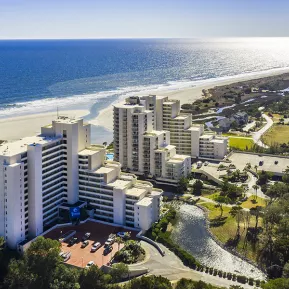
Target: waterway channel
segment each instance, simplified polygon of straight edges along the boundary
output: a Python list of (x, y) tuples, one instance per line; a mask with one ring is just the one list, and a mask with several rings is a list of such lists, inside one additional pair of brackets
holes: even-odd
[(198, 207), (186, 204), (182, 204), (179, 209), (178, 218), (176, 226), (172, 233), (172, 237), (174, 241), (187, 251), (191, 253), (194, 257), (204, 265), (209, 267), (213, 267), (220, 270), (233, 273), (239, 275), (243, 275), (257, 279), (264, 279), (265, 275), (258, 269), (252, 265), (238, 257), (225, 250), (214, 241), (210, 235), (206, 227), (206, 218), (204, 212)]

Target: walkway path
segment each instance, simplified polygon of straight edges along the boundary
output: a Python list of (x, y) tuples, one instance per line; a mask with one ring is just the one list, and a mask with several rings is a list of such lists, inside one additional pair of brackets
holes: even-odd
[[(201, 272), (193, 270), (183, 265), (181, 261), (174, 253), (170, 251), (161, 244), (158, 244), (166, 251), (166, 255), (162, 257), (156, 249), (151, 245), (145, 242), (141, 241), (141, 244), (149, 254), (150, 256), (148, 260), (139, 264), (129, 265), (129, 268), (134, 269), (142, 269), (146, 268), (149, 269), (149, 275), (160, 275), (167, 278), (172, 281), (178, 280), (181, 278), (187, 278), (192, 280), (197, 281), (201, 280), (205, 282), (210, 283), (216, 286), (224, 287), (228, 288), (232, 285), (239, 285), (239, 283), (227, 279), (214, 276)], [(253, 287), (246, 284), (241, 286), (246, 289)]]
[(273, 121), (270, 117), (265, 114), (262, 114), (262, 116), (267, 122), (267, 124), (262, 128), (258, 131), (252, 134), (254, 142), (260, 146), (266, 148), (268, 148), (268, 146), (264, 144), (261, 140), (262, 135), (273, 125)]

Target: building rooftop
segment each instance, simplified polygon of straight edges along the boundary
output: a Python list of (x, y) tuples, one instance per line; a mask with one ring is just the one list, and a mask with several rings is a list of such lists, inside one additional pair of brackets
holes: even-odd
[(106, 167), (102, 167), (104, 166), (101, 167), (93, 172), (96, 172), (94, 173), (102, 174), (106, 174), (111, 172), (114, 171), (114, 168)]
[(190, 156), (186, 155), (179, 155), (177, 154), (166, 162), (169, 164), (180, 164), (188, 158), (190, 158)]
[(205, 134), (205, 135), (200, 136), (200, 139), (210, 139), (214, 137), (214, 135)]
[(56, 137), (38, 136), (33, 136), (29, 137), (26, 137), (16, 141), (6, 143), (2, 143), (0, 146), (0, 155), (7, 156), (11, 156), (26, 152), (27, 150), (27, 146), (30, 145), (42, 145), (42, 146), (54, 141), (61, 139), (60, 137)]
[(147, 192), (145, 189), (133, 187), (134, 188), (131, 188), (126, 191), (126, 195), (130, 196), (139, 197)]
[(86, 149), (83, 150), (78, 153), (78, 155), (85, 156), (94, 155), (92, 154), (98, 153), (94, 150)]
[(176, 148), (174, 147), (176, 146), (171, 145), (167, 145), (163, 147), (160, 147), (154, 151), (158, 152), (169, 151)]
[(188, 128), (188, 130), (195, 131), (200, 131), (201, 129), (201, 127), (199, 126), (190, 126), (192, 127)]
[(214, 139), (210, 142), (217, 143), (223, 144), (225, 139)]
[(184, 120), (190, 117), (190, 115), (186, 114), (182, 114), (178, 115), (178, 116), (173, 119), (175, 120)]
[(144, 137), (155, 136), (159, 136), (165, 133), (167, 131), (162, 131), (164, 130), (160, 131), (153, 130), (150, 132), (146, 132), (144, 135)]
[(137, 206), (142, 206), (146, 207), (151, 205), (152, 203), (152, 199), (148, 197), (144, 197), (144, 198), (136, 203)]
[(83, 120), (81, 119), (83, 118), (76, 118), (65, 116), (57, 116), (59, 117), (55, 120), (53, 121), (57, 123), (62, 123), (71, 124), (76, 123)]
[(153, 188), (152, 192), (150, 194), (153, 196), (161, 196), (163, 193), (164, 192), (160, 189)]
[(131, 181), (121, 180), (122, 179), (118, 179), (113, 182), (107, 184), (107, 186), (116, 187), (114, 188), (124, 189), (131, 184)]

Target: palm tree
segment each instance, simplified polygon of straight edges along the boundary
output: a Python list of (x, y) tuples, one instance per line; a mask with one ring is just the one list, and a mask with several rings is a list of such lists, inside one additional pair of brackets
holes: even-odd
[(254, 207), (250, 209), (250, 214), (254, 216), (255, 216), (255, 230), (254, 239), (256, 239), (257, 231), (258, 227), (258, 223), (260, 215), (262, 211), (262, 207), (261, 206), (258, 206)]
[(251, 187), (255, 190), (255, 199), (257, 199), (257, 191), (259, 188), (260, 187), (256, 184)]
[(103, 146), (107, 147), (105, 146), (107, 146), (107, 142), (103, 142)]
[(121, 237), (117, 237), (116, 236), (115, 241), (118, 245), (118, 252), (120, 248), (120, 247), (121, 246), (119, 245), (124, 243), (124, 241)]
[(233, 206), (230, 212), (229, 211), (230, 215), (231, 215), (236, 218), (237, 224), (237, 235), (239, 238), (240, 234), (240, 223), (242, 215), (242, 210), (244, 209), (240, 206)]

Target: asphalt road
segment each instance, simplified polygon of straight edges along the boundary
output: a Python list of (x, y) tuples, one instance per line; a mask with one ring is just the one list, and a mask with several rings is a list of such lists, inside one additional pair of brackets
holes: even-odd
[(267, 122), (267, 124), (262, 128), (258, 131), (252, 134), (254, 142), (260, 146), (263, 147), (268, 148), (268, 146), (264, 144), (261, 140), (262, 135), (273, 125), (273, 121), (270, 117), (265, 114), (262, 114), (262, 116)]
[(201, 272), (196, 271), (184, 266), (180, 259), (176, 255), (160, 244), (159, 245), (165, 250), (166, 254), (165, 256), (161, 256), (159, 252), (151, 245), (145, 242), (141, 241), (142, 246), (144, 247), (146, 251), (149, 256), (146, 261), (139, 264), (129, 265), (130, 269), (142, 269), (146, 268), (149, 269), (149, 275), (160, 275), (167, 278), (171, 281), (175, 281), (181, 278), (187, 278), (196, 281), (202, 280), (203, 281), (211, 284), (217, 286), (228, 288), (232, 285), (240, 285), (244, 288), (253, 288), (249, 284), (242, 285), (237, 282), (232, 281), (227, 279), (214, 276)]

